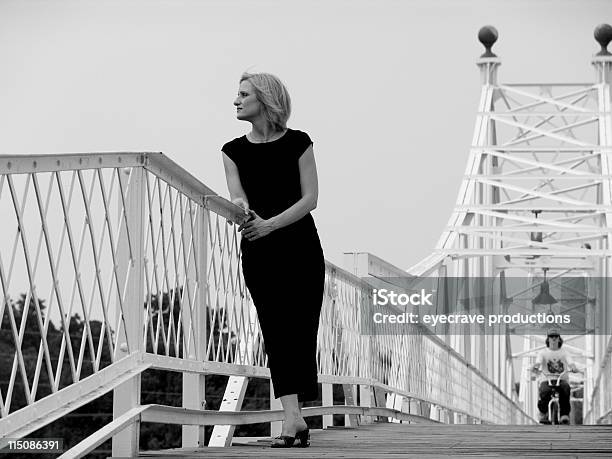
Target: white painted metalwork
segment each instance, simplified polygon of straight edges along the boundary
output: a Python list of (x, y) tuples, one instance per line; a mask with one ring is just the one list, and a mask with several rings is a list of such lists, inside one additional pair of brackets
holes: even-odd
[[(219, 412), (228, 411), (233, 412), (240, 411), (241, 409), (248, 382), (248, 379), (244, 376), (231, 376), (228, 381)], [(220, 447), (231, 446), (232, 437), (235, 429), (235, 425), (215, 425), (208, 446), (211, 447)]]
[[(498, 84), (497, 70), (501, 62), (495, 57), (484, 57), (478, 62), (481, 72), (482, 90), (468, 162), (453, 214), (432, 255), (408, 270), (411, 275), (481, 277), (520, 276), (540, 278), (545, 270), (559, 282), (568, 277), (609, 278), (612, 258), (610, 243), (612, 209), (610, 157), (612, 150), (612, 127), (610, 107), (610, 56), (596, 56), (593, 61), (597, 75), (596, 83), (575, 84)], [(514, 384), (520, 383), (520, 401), (533, 417), (536, 413), (537, 390), (525, 370), (514, 375), (512, 353), (523, 356), (523, 369), (534, 364), (532, 349), (542, 344), (536, 337), (525, 337), (521, 349), (513, 351), (509, 331), (502, 328), (499, 336), (447, 337), (449, 344), (515, 399)], [(602, 422), (604, 416), (610, 423), (611, 401), (610, 334), (612, 320), (608, 308), (610, 293), (601, 289), (590, 294), (597, 309), (587, 302), (584, 309), (597, 328), (581, 339), (581, 349), (575, 357), (579, 367), (587, 369), (584, 400), (586, 411), (585, 422)]]
[[(587, 380), (585, 384), (585, 400), (588, 396), (590, 403), (585, 411), (585, 422), (594, 423), (612, 423), (612, 336), (608, 333), (612, 326), (612, 313), (609, 307), (605, 307), (599, 313), (595, 320), (600, 332), (594, 339), (587, 341), (587, 351), (594, 354), (594, 359), (589, 361), (592, 365), (587, 366)], [(596, 72), (597, 102), (602, 113), (598, 121), (602, 171), (609, 173), (612, 160), (612, 114), (610, 85), (612, 84), (612, 55), (595, 55), (592, 62)], [(612, 259), (608, 257), (599, 262), (598, 266), (603, 276), (607, 278), (612, 277)], [(611, 239), (612, 214), (608, 210), (605, 214), (606, 228), (609, 232), (605, 237), (606, 248), (611, 249), (610, 243)], [(606, 202), (612, 201), (612, 189), (609, 180), (602, 189), (602, 199)], [(606, 288), (600, 295), (607, 306), (611, 305), (612, 293)]]
[[(183, 404), (186, 409), (205, 410), (204, 374), (226, 374), (239, 378), (270, 377), (259, 324), (241, 273), (239, 235), (230, 222), (241, 222), (240, 209), (221, 198), (159, 152), (35, 156), (0, 156), (0, 203), (7, 233), (0, 240), (0, 276), (3, 298), (0, 314), (6, 318), (0, 330), (8, 343), (10, 360), (2, 360), (2, 385), (0, 389), (0, 432), (20, 437), (108, 391), (114, 390), (114, 419), (121, 420), (121, 428), (107, 428), (104, 435), (113, 435), (113, 455), (131, 455), (137, 453), (139, 426), (130, 413), (140, 413), (140, 373), (150, 367), (184, 372)], [(344, 384), (349, 404), (358, 384), (362, 395), (375, 390), (380, 403), (401, 409), (403, 400), (417, 401), (488, 422), (527, 421), (528, 417), (486, 377), (440, 340), (416, 334), (409, 336), (368, 336), (361, 329), (360, 305), (372, 295), (370, 284), (327, 262), (318, 356), (321, 383)], [(203, 445), (203, 426), (183, 426), (183, 445)], [(397, 269), (373, 256), (380, 273), (397, 273)], [(352, 423), (374, 416), (360, 411), (346, 413)], [(432, 374), (450, 374), (446, 384), (433, 384)], [(469, 396), (473, 386), (485, 392), (483, 397)], [(231, 436), (231, 427), (222, 440), (225, 445)], [(38, 346), (36, 351), (29, 345), (32, 336)]]

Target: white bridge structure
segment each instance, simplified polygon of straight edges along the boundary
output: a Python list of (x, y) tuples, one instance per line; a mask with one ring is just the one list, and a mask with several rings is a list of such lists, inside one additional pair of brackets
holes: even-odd
[[(182, 425), (182, 446), (205, 448), (204, 425), (215, 425), (209, 446), (230, 446), (236, 425), (270, 422), (273, 436), (280, 431), (281, 409), (271, 390), (270, 409), (241, 411), (248, 380), (270, 377), (256, 313), (241, 274), (238, 225), (241, 211), (160, 152), (0, 155), (0, 285), (0, 440), (23, 438), (109, 392), (113, 392), (113, 419), (96, 433), (67, 448), (62, 457), (82, 457), (112, 437), (113, 456), (138, 456), (140, 425), (148, 422)], [(406, 272), (368, 253), (346, 253), (344, 267), (328, 263), (318, 341), (319, 382), (322, 386), (322, 406), (303, 409), (305, 416), (323, 416), (323, 427), (332, 426), (332, 414), (344, 414), (347, 425), (358, 426), (378, 421), (462, 424), (535, 424), (537, 388), (526, 370), (544, 344), (545, 334), (519, 334), (508, 324), (499, 325), (495, 333), (431, 334), (417, 324), (406, 334), (365, 333), (362, 318), (372, 299), (373, 279), (429, 277), (470, 279), (459, 294), (465, 300), (487, 288), (479, 279), (498, 279), (494, 311), (504, 314), (508, 299), (534, 313), (541, 306), (530, 301), (546, 282), (560, 304), (544, 305), (547, 312), (562, 306), (564, 279), (585, 279), (577, 307), (592, 326), (573, 336), (564, 334), (565, 345), (585, 374), (573, 382), (581, 388), (574, 397), (582, 407), (584, 424), (612, 423), (612, 291), (605, 280), (612, 277), (612, 124), (611, 103), (612, 55), (605, 50), (612, 37), (612, 26), (600, 25), (595, 32), (602, 49), (592, 60), (596, 75), (592, 83), (499, 84), (500, 60), (490, 51), (498, 32), (485, 26), (478, 36), (487, 49), (478, 62), (482, 84), (471, 149), (454, 211), (432, 254)], [(141, 404), (141, 374), (156, 369), (182, 373), (182, 407)], [(220, 410), (207, 410), (205, 374), (230, 376)], [(511, 292), (505, 282), (515, 276), (532, 281), (529, 292)], [(333, 405), (333, 384), (343, 386), (345, 405)], [(436, 311), (449, 311), (450, 304), (442, 302)]]

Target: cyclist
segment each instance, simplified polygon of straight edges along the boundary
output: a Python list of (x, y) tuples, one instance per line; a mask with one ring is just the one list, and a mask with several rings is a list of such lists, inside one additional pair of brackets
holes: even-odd
[(553, 389), (549, 383), (549, 379), (555, 383), (560, 374), (561, 376), (557, 390), (559, 394), (560, 416), (559, 420), (561, 424), (569, 424), (570, 400), (570, 387), (567, 374), (568, 367), (573, 373), (578, 371), (577, 367), (570, 359), (568, 354), (565, 349), (561, 349), (563, 342), (558, 330), (553, 329), (548, 331), (546, 341), (545, 341), (547, 348), (538, 354), (537, 363), (533, 366), (533, 371), (541, 371), (547, 375), (546, 379), (542, 380), (539, 386), (539, 394), (538, 409), (540, 413), (540, 423), (547, 424), (551, 422), (548, 418), (548, 405), (553, 393)]

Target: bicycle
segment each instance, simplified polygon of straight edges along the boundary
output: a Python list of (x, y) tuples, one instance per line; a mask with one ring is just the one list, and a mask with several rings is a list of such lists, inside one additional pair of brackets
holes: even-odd
[[(553, 385), (554, 378), (558, 374), (553, 374), (542, 372), (547, 379), (549, 387), (551, 387), (553, 392), (550, 400), (548, 406), (548, 417), (550, 424), (557, 425), (561, 424), (560, 417), (559, 387), (559, 384), (563, 376), (569, 372), (566, 370), (558, 375)], [(569, 421), (565, 423), (565, 424), (569, 424)]]
[(532, 368), (533, 373), (540, 373), (547, 378), (548, 385), (552, 390), (551, 398), (548, 404), (548, 419), (540, 421), (541, 424), (549, 425), (569, 424), (569, 422), (561, 422), (560, 418), (559, 385), (562, 378), (568, 373), (568, 369), (559, 374), (555, 373), (548, 373)]

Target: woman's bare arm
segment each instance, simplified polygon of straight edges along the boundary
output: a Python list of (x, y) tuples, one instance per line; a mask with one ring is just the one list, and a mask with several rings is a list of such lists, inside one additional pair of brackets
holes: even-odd
[(231, 201), (235, 204), (241, 206), (247, 214), (249, 210), (249, 204), (241, 183), (237, 166), (224, 152), (223, 154), (223, 160), (226, 178)]

